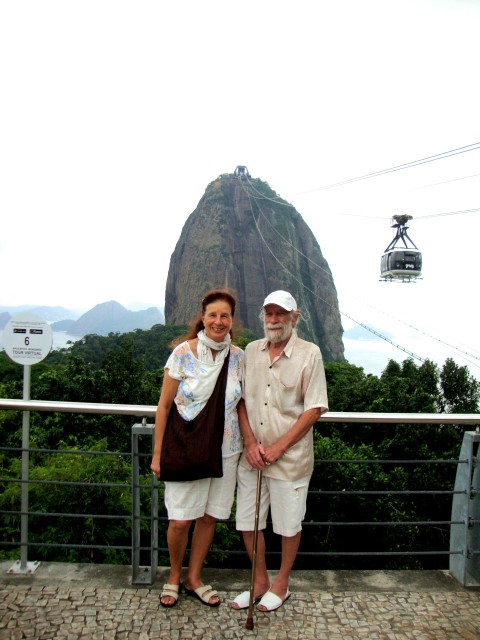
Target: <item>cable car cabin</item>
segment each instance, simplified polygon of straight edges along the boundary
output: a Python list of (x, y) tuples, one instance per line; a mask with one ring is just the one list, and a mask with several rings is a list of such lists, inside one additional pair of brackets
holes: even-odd
[[(407, 222), (413, 218), (409, 215), (393, 215), (391, 227), (396, 230), (395, 236), (385, 250), (381, 260), (381, 278), (385, 281), (396, 281), (409, 282), (414, 281), (421, 276), (422, 264), (422, 257), (421, 253), (408, 235), (407, 231), (408, 227)], [(397, 246), (401, 243), (404, 246)]]
[(405, 249), (399, 248), (395, 248), (385, 252), (381, 259), (381, 277), (384, 279), (394, 279), (404, 281), (408, 281), (413, 280), (421, 276), (422, 262), (422, 256), (419, 250), (411, 248)]

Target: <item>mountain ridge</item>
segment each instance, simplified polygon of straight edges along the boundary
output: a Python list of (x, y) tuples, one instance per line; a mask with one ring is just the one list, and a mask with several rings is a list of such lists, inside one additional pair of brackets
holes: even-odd
[[(112, 300), (107, 302), (97, 304), (91, 309), (77, 316), (78, 312), (61, 307), (35, 306), (22, 305), (17, 307), (0, 307), (0, 330), (4, 328), (11, 317), (17, 313), (28, 312), (37, 314), (49, 323), (53, 332), (66, 332), (73, 336), (81, 337), (88, 334), (108, 335), (108, 333), (125, 333), (137, 329), (149, 329), (155, 325), (165, 323), (163, 312), (159, 307), (151, 307), (138, 311), (131, 311), (116, 301)], [(59, 319), (60, 313), (64, 316)]]

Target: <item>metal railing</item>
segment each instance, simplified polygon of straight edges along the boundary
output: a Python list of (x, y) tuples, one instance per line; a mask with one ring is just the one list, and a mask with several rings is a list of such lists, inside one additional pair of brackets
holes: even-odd
[[(451, 519), (442, 521), (348, 522), (306, 522), (305, 527), (394, 526), (445, 526), (450, 528), (449, 548), (433, 552), (413, 550), (393, 552), (371, 552), (371, 555), (427, 555), (431, 553), (448, 555), (450, 572), (464, 587), (480, 586), (480, 472), (478, 468), (478, 453), (480, 441), (480, 414), (430, 414), (330, 412), (322, 417), (321, 422), (347, 424), (458, 425), (475, 430), (465, 432), (459, 459), (455, 461), (321, 460), (322, 464), (392, 464), (397, 462), (408, 463), (450, 463), (456, 465), (456, 481), (451, 491), (390, 491), (384, 490), (340, 491), (310, 491), (309, 495), (352, 495), (364, 498), (404, 493), (408, 497), (450, 494), (452, 502)], [(0, 546), (20, 548), (21, 557), (9, 571), (22, 573), (34, 571), (39, 562), (28, 563), (28, 551), (40, 546), (50, 546), (41, 542), (32, 543), (28, 535), (28, 519), (32, 516), (47, 516), (89, 518), (116, 518), (129, 521), (131, 528), (131, 545), (98, 545), (88, 544), (88, 548), (111, 548), (130, 553), (132, 565), (132, 583), (137, 584), (151, 584), (155, 581), (159, 552), (166, 553), (168, 549), (158, 546), (159, 521), (166, 519), (159, 504), (157, 479), (151, 475), (147, 484), (141, 482), (141, 458), (152, 454), (153, 424), (147, 424), (148, 418), (154, 418), (156, 406), (0, 399), (0, 410), (29, 411), (128, 416), (141, 417), (142, 421), (134, 424), (131, 429), (131, 452), (55, 451), (75, 455), (116, 455), (130, 460), (132, 472), (131, 483), (97, 483), (102, 487), (112, 490), (128, 488), (131, 492), (131, 513), (115, 515), (86, 514), (42, 513), (29, 511), (28, 500), (23, 500), (20, 511), (0, 511), (5, 515), (21, 516), (20, 541), (0, 541)], [(28, 456), (32, 453), (55, 453), (51, 451), (30, 448), (24, 437), (22, 449), (7, 449), (22, 456), (22, 478), (0, 478), (3, 483), (19, 483), (26, 492), (32, 483), (44, 483), (85, 486), (81, 483), (53, 480), (30, 480), (28, 474)], [(149, 492), (151, 511), (145, 514), (141, 512), (141, 491)], [(342, 555), (335, 551), (304, 552), (305, 555)], [(142, 544), (142, 522), (149, 531), (148, 544)], [(344, 555), (365, 555), (365, 551), (349, 550)], [(50, 543), (51, 546), (82, 548), (82, 544), (63, 545)], [(90, 488), (96, 483), (89, 483)], [(242, 548), (237, 553), (244, 553)]]

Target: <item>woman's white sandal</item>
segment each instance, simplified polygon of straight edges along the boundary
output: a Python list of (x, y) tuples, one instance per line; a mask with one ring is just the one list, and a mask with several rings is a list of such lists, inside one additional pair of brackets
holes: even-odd
[(210, 603), (210, 599), (213, 597), (218, 597), (218, 592), (211, 587), (211, 585), (202, 585), (195, 589), (190, 589), (184, 586), (185, 594), (195, 597), (208, 606), (215, 607), (220, 606), (220, 599), (213, 603)]
[[(176, 605), (179, 597), (180, 585), (174, 584), (169, 584), (167, 583), (163, 585), (163, 589), (161, 593), (160, 599), (160, 603), (163, 607), (170, 608)], [(172, 598), (174, 601), (168, 604), (162, 602), (161, 598), (165, 598), (167, 597)]]

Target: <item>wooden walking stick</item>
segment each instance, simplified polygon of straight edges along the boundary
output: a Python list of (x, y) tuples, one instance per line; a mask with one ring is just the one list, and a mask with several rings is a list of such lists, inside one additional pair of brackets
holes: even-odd
[(253, 536), (252, 559), (249, 601), (248, 614), (245, 628), (251, 630), (254, 628), (253, 615), (254, 591), (255, 581), (256, 558), (258, 535), (258, 529), (259, 513), (261, 493), (262, 475), (262, 470), (258, 468), (257, 473), (256, 504), (255, 509), (254, 538)]

